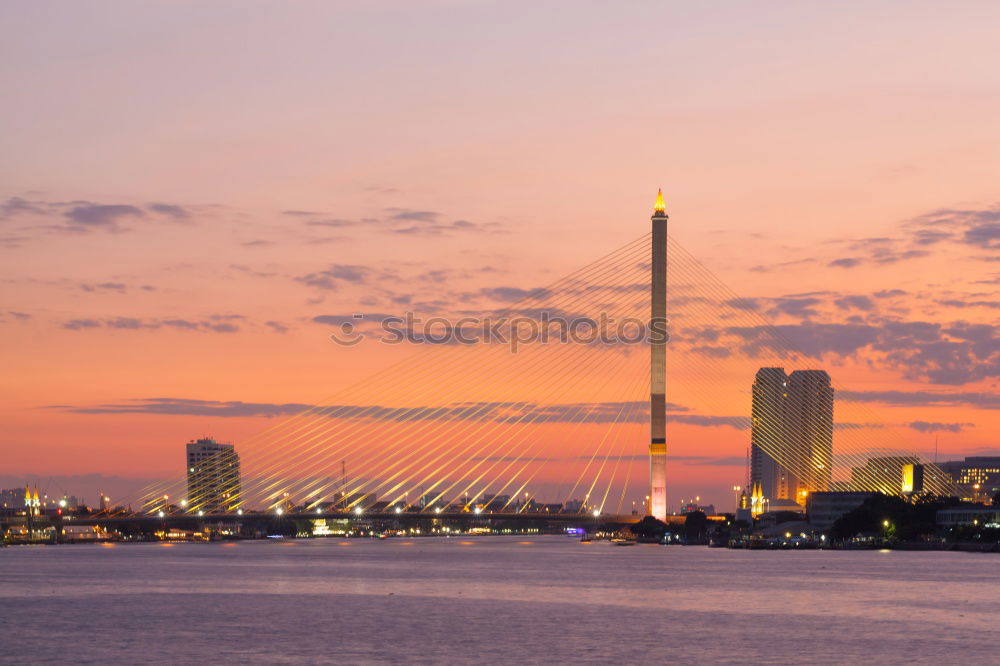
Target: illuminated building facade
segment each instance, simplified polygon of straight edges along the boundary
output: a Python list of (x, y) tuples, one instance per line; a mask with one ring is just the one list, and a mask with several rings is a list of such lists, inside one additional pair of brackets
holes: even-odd
[(26, 484), (25, 488), (24, 505), (26, 514), (29, 518), (41, 515), (42, 505), (37, 486), (36, 486), (32, 494), (31, 489)]
[(961, 461), (951, 461), (937, 464), (940, 468), (948, 474), (955, 483), (957, 492), (962, 499), (968, 501), (990, 501), (1000, 490), (1000, 456), (975, 456), (967, 457)]
[(239, 506), (241, 487), (239, 457), (233, 444), (220, 443), (208, 437), (187, 443), (186, 448), (187, 474), (187, 505), (190, 511), (198, 510), (208, 513), (216, 513), (234, 510)]
[(790, 460), (782, 455), (787, 449), (784, 426), (784, 404), (787, 391), (787, 376), (782, 368), (760, 368), (756, 374), (752, 390), (751, 461), (750, 483), (754, 494), (766, 499), (787, 498), (796, 491), (797, 480), (788, 464)]
[(904, 494), (910, 494), (923, 492), (924, 486), (924, 466), (921, 464), (912, 464), (908, 463), (903, 466), (902, 473), (902, 485), (901, 489)]
[(760, 484), (755, 482), (753, 486), (749, 504), (750, 514), (753, 519), (758, 517), (767, 510), (766, 503), (767, 503), (762, 490)]
[(828, 490), (831, 484), (834, 392), (828, 373), (821, 370), (797, 370), (788, 375), (780, 366), (758, 369), (752, 389), (751, 463), (750, 484), (769, 502), (780, 500), (803, 505), (809, 493)]
[(828, 373), (821, 370), (796, 370), (789, 375), (787, 398), (785, 409), (785, 425), (791, 451), (796, 452), (800, 474), (795, 497), (788, 497), (802, 504), (803, 493), (829, 490), (832, 472), (833, 411), (834, 393)]

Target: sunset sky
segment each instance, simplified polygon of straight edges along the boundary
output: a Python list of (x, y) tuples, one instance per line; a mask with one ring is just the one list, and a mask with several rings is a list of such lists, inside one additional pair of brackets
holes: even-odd
[[(5, 487), (36, 479), (51, 490), (95, 497), (183, 473), (183, 443), (206, 434), (235, 444), (409, 356), (448, 351), (366, 342), (347, 349), (330, 343), (331, 321), (357, 313), (456, 315), (499, 309), (647, 233), (654, 195), (663, 187), (674, 240), (812, 358), (800, 363), (777, 359), (731, 336), (697, 352), (679, 300), (669, 401), (703, 417), (746, 417), (753, 371), (761, 365), (826, 368), (838, 388), (838, 422), (878, 423), (895, 446), (930, 454), (938, 436), (941, 459), (1000, 451), (1000, 187), (1000, 42), (1000, 4), (989, 2), (765, 3), (425, 1), (318, 2), (53, 2), (34, 0), (0, 6), (3, 130), (0, 134), (0, 392), (0, 480)], [(670, 501), (697, 493), (730, 509), (750, 433), (721, 421), (668, 423)], [(700, 366), (723, 385), (714, 401), (692, 393)], [(573, 451), (554, 423), (545, 437), (556, 457)], [(592, 395), (580, 387), (574, 401), (624, 401), (613, 388)], [(493, 398), (532, 391), (514, 381), (489, 387)], [(558, 464), (539, 482), (562, 483)], [(645, 450), (642, 429), (636, 429), (636, 452)]]

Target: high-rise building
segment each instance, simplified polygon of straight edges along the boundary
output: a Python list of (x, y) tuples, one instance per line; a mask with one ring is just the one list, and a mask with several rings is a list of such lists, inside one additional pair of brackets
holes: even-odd
[(23, 509), (26, 505), (27, 500), (24, 489), (18, 488), (11, 488), (9, 489), (0, 489), (0, 509), (6, 509), (10, 510), (19, 509)]
[(821, 370), (798, 370), (787, 376), (783, 368), (772, 367), (758, 369), (752, 389), (751, 468), (750, 484), (768, 501), (785, 500), (802, 504), (809, 493), (829, 490), (832, 471), (833, 391), (828, 373)]
[(784, 424), (784, 407), (788, 381), (783, 368), (759, 368), (752, 389), (751, 442), (751, 487), (757, 489), (761, 496), (768, 499), (788, 499), (790, 491), (793, 495), (797, 482), (790, 468), (790, 461), (786, 455), (787, 449)]
[(802, 503), (802, 492), (829, 491), (832, 473), (833, 411), (834, 393), (828, 373), (822, 370), (796, 370), (789, 375), (786, 408), (786, 429), (790, 447), (796, 457), (800, 478), (796, 501)]
[(203, 438), (186, 443), (187, 471), (187, 506), (189, 510), (214, 513), (236, 510), (240, 502), (241, 489), (239, 457), (233, 444), (220, 443), (210, 438)]

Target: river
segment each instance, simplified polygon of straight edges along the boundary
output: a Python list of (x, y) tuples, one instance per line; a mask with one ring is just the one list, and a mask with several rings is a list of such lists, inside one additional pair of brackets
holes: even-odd
[(0, 660), (33, 663), (309, 664), (314, 663), (734, 663), (997, 663), (995, 632), (1000, 623), (1000, 555), (939, 552), (822, 551), (755, 551), (648, 545), (622, 547), (558, 536), (512, 537), (487, 536), (374, 540), (334, 539), (208, 543), (27, 546), (0, 549), (0, 616), (5, 630)]

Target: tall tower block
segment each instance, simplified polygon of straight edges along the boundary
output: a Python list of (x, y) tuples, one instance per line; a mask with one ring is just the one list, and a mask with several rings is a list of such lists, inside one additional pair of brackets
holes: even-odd
[(667, 269), (667, 217), (662, 191), (658, 191), (652, 219), (651, 306), (650, 329), (652, 333), (651, 340), (650, 424), (651, 436), (649, 451), (650, 467), (650, 490), (648, 510), (650, 515), (664, 521), (667, 515), (666, 484), (665, 392), (666, 350), (666, 339), (656, 337), (656, 330), (664, 330), (666, 321)]

